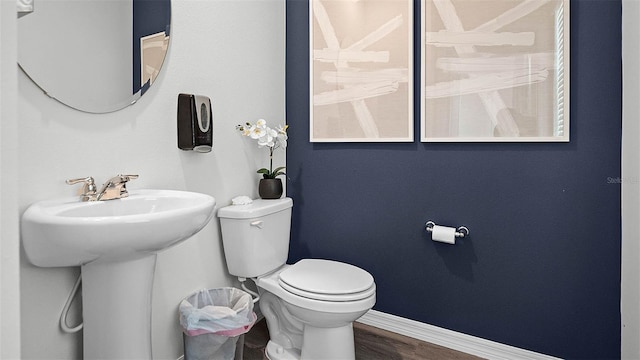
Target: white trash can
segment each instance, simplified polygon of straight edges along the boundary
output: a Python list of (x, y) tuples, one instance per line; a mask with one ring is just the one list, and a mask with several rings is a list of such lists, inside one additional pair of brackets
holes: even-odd
[(253, 310), (253, 301), (251, 295), (239, 289), (227, 287), (226, 288), (204, 289), (194, 293), (181, 301), (179, 306), (180, 322), (184, 335), (184, 360), (233, 360), (236, 352), (236, 346), (239, 336), (249, 331), (255, 322), (257, 317)]

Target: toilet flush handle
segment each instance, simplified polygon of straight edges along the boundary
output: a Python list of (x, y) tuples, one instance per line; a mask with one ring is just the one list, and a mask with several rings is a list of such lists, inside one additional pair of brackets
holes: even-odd
[(249, 224), (252, 226), (262, 229), (263, 225), (263, 221), (259, 220), (255, 220), (257, 221), (253, 221)]

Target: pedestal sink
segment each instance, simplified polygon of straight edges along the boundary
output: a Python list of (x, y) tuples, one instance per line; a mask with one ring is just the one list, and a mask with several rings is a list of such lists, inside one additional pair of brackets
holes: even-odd
[(216, 202), (211, 196), (193, 192), (166, 190), (140, 190), (130, 192), (128, 197), (109, 201), (81, 202), (77, 197), (43, 201), (32, 204), (22, 216), (21, 232), (24, 249), (30, 262), (39, 267), (81, 266), (83, 282), (82, 298), (84, 323), (83, 346), (84, 359), (152, 359), (151, 348), (151, 294), (157, 252), (183, 241), (200, 231), (211, 219)]

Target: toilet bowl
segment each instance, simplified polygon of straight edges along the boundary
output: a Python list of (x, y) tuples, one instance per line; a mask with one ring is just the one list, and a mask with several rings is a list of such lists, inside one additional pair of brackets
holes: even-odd
[(352, 323), (372, 308), (376, 300), (376, 287), (373, 277), (366, 271), (350, 264), (325, 259), (303, 259), (292, 265), (285, 264), (288, 251), (292, 199), (287, 198), (276, 200), (254, 200), (253, 204), (222, 207), (218, 212), (221, 223), (225, 256), (230, 273), (241, 278), (251, 278), (256, 283), (260, 296), (259, 306), (267, 321), (270, 337), (266, 352), (271, 360), (305, 359), (355, 359), (355, 353)]
[[(267, 356), (273, 360), (296, 358), (309, 359), (346, 359), (355, 358), (352, 323), (375, 305), (375, 284), (371, 275), (365, 271), (354, 266), (334, 261), (314, 259), (303, 259), (293, 265), (286, 265), (271, 274), (257, 278), (256, 283), (262, 292), (261, 298), (265, 300), (265, 293), (272, 294), (273, 298), (268, 297), (261, 307), (267, 319), (270, 334), (275, 334), (267, 347)], [(280, 343), (276, 340), (284, 337), (289, 340)], [(275, 317), (275, 321), (269, 321), (269, 317)], [(273, 309), (274, 306), (285, 309)]]

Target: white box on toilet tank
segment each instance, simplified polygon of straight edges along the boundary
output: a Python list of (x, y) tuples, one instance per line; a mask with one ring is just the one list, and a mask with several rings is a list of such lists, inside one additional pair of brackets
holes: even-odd
[(253, 278), (273, 271), (285, 264), (288, 256), (290, 235), (292, 199), (287, 197), (282, 199), (271, 200), (255, 199), (251, 204), (226, 206), (217, 210), (220, 221), (225, 256), (228, 270), (231, 275), (240, 277)]

